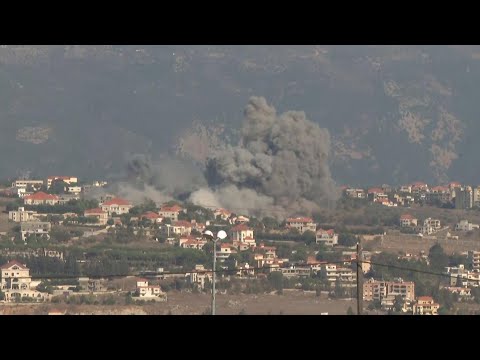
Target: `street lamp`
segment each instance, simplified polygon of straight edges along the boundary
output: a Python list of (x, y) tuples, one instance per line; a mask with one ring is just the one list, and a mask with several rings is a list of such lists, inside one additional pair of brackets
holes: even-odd
[(215, 291), (216, 283), (216, 244), (219, 239), (222, 240), (226, 238), (227, 234), (224, 230), (220, 230), (217, 234), (216, 238), (211, 231), (207, 230), (203, 234), (206, 239), (213, 241), (214, 245), (213, 252), (213, 269), (212, 274), (213, 272), (212, 281), (212, 305), (211, 314), (215, 316), (215, 311), (216, 289)]

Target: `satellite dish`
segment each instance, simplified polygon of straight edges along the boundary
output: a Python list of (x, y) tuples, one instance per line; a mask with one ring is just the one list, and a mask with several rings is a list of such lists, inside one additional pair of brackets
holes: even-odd
[(220, 230), (217, 235), (218, 238), (222, 240), (226, 238), (227, 237), (227, 233), (223, 230)]

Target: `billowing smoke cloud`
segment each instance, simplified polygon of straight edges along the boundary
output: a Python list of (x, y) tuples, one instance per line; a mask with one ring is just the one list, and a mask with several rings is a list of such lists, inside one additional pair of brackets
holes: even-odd
[[(310, 215), (337, 198), (337, 190), (329, 170), (328, 159), (330, 148), (330, 133), (307, 119), (304, 112), (291, 111), (278, 115), (273, 107), (268, 105), (265, 99), (260, 97), (252, 97), (245, 110), (245, 119), (240, 131), (239, 141), (237, 146), (223, 143), (215, 136), (215, 144), (209, 142), (206, 148), (196, 146), (198, 139), (205, 139), (204, 129), (200, 137), (191, 135), (182, 144), (180, 156), (162, 156), (156, 160), (144, 155), (137, 155), (129, 159), (127, 169), (128, 183), (122, 183), (117, 189), (121, 195), (133, 201), (140, 201), (147, 197), (159, 202), (175, 199), (185, 200), (207, 207), (223, 207), (237, 213), (261, 216), (271, 216), (282, 217), (295, 214)], [(203, 149), (194, 153), (190, 155), (191, 149)], [(203, 169), (192, 163), (203, 163)], [(186, 155), (193, 161), (185, 160)]]
[(245, 111), (245, 120), (241, 130), (241, 138), (238, 146), (229, 145), (212, 153), (206, 165), (206, 175), (210, 190), (202, 189), (190, 195), (191, 201), (200, 205), (208, 206), (210, 202), (232, 209), (238, 208), (240, 212), (262, 215), (305, 213), (311, 214), (329, 201), (337, 199), (337, 191), (329, 170), (328, 157), (330, 150), (330, 133), (307, 119), (304, 112), (291, 111), (278, 115), (273, 107), (268, 105), (265, 99), (260, 97), (252, 97)]

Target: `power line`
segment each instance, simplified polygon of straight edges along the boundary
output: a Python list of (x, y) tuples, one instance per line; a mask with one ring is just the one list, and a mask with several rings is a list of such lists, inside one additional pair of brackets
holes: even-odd
[[(115, 274), (89, 275), (39, 275), (31, 276), (32, 279), (77, 279), (80, 277), (88, 277), (92, 279), (110, 278), (135, 277), (149, 276), (148, 270), (143, 272), (124, 274)], [(215, 273), (223, 273), (243, 271), (254, 270), (254, 271), (274, 269), (288, 269), (294, 267), (301, 267), (310, 266), (310, 264), (300, 263), (288, 263), (287, 265), (277, 266), (273, 266), (251, 267), (247, 268), (225, 269), (219, 269), (215, 270)], [(179, 275), (213, 273), (212, 269), (208, 269), (204, 270), (197, 270), (170, 272), (152, 272), (151, 276)], [(325, 262), (325, 264), (342, 264), (349, 263), (353, 260), (345, 260), (343, 261), (333, 261)], [(22, 278), (21, 276), (16, 278)]]
[[(90, 279), (113, 278), (136, 277), (149, 276), (148, 271), (125, 274), (113, 274), (91, 275), (35, 275), (30, 277), (33, 279), (77, 279), (83, 277), (89, 277)], [(357, 264), (365, 263), (373, 265), (417, 273), (448, 278), (460, 278), (474, 282), (480, 282), (480, 279), (471, 279), (465, 278), (460, 275), (456, 276), (451, 274), (430, 271), (381, 263), (363, 260), (359, 260)], [(267, 266), (230, 269), (219, 269), (214, 272), (219, 273), (223, 273), (243, 271), (253, 270), (257, 271), (261, 270), (278, 269), (288, 269), (290, 268), (311, 266), (313, 264), (299, 263), (290, 263), (280, 266)], [(153, 276), (177, 275), (213, 273), (212, 269), (208, 269), (204, 270), (177, 271), (171, 272), (151, 272)], [(358, 261), (355, 259), (353, 260), (331, 261), (319, 261), (317, 264), (327, 265), (332, 264), (350, 264)]]
[(424, 274), (437, 276), (442, 277), (450, 278), (454, 277), (458, 278), (460, 277), (469, 281), (475, 281), (480, 282), (480, 279), (472, 279), (464, 278), (460, 275), (456, 276), (451, 274), (434, 272), (426, 270), (422, 270), (418, 269), (404, 267), (393, 265), (384, 264), (375, 262), (367, 261), (359, 261), (362, 263), (368, 263), (372, 265), (380, 266), (385, 267), (401, 270)]

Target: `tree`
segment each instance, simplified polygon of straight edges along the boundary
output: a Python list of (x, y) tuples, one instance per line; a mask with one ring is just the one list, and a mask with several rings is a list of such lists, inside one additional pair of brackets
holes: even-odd
[(448, 256), (445, 253), (442, 247), (437, 243), (430, 248), (428, 257), (429, 257), (431, 267), (435, 270), (438, 271), (442, 271), (448, 266), (449, 260)]
[(108, 218), (107, 225), (112, 226), (114, 225), (114, 220), (110, 218), (109, 220)]
[(347, 315), (355, 315), (353, 310), (351, 306), (350, 305), (347, 311)]
[(358, 240), (356, 236), (350, 233), (341, 233), (339, 236), (339, 245), (345, 246), (347, 247), (351, 247), (357, 244)]
[(404, 305), (404, 300), (401, 295), (397, 295), (395, 298), (393, 307), (395, 312), (401, 312)]
[(283, 290), (283, 275), (282, 273), (278, 271), (273, 271), (275, 272), (271, 272), (268, 276), (268, 280), (272, 287), (279, 292), (282, 292)]
[(0, 289), (0, 301), (3, 301), (5, 299), (5, 295)]
[(308, 245), (309, 245), (316, 242), (316, 235), (313, 231), (307, 230), (301, 236), (302, 241), (303, 241)]
[(51, 194), (55, 194), (59, 195), (61, 194), (65, 194), (65, 190), (67, 189), (69, 185), (62, 180), (57, 180), (53, 181), (48, 191)]
[(264, 217), (262, 221), (263, 225), (264, 225), (265, 229), (269, 230), (278, 229), (279, 227), (279, 223), (275, 218), (271, 217)]

